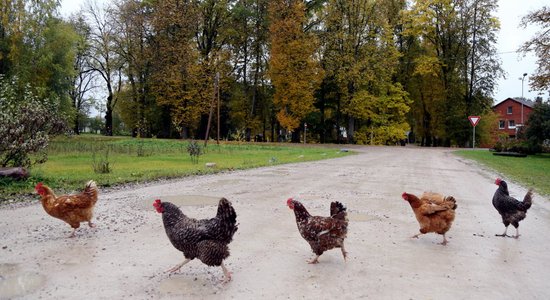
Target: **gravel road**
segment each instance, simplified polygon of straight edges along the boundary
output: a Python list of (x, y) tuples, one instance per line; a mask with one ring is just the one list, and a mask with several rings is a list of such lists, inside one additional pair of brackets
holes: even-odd
[[(550, 299), (550, 238), (550, 202), (537, 194), (525, 220), (520, 224), (520, 239), (495, 237), (504, 230), (500, 217), (491, 204), (496, 174), (472, 162), (453, 155), (451, 149), (424, 149), (412, 147), (352, 147), (358, 154), (330, 160), (285, 165), (174, 180), (101, 193), (95, 212), (96, 229), (83, 224), (75, 238), (66, 238), (72, 230), (68, 225), (47, 215), (37, 200), (30, 205), (4, 206), (0, 208), (0, 298), (20, 297), (30, 299), (160, 299), (358, 299)], [(196, 260), (184, 266), (179, 273), (170, 275), (163, 272), (183, 260), (182, 254), (172, 247), (165, 234), (160, 216), (152, 207), (153, 200), (158, 198), (175, 203), (189, 216), (203, 218), (215, 216), (217, 200), (222, 196), (231, 200), (238, 214), (239, 229), (230, 245), (231, 253), (225, 264), (233, 274), (233, 280), (225, 285), (219, 281), (224, 277), (221, 268), (208, 267)], [(292, 196), (299, 200), (315, 215), (328, 215), (330, 201), (339, 200), (348, 207), (350, 223), (346, 246), (348, 261), (344, 262), (338, 248), (322, 255), (317, 266), (305, 263), (314, 255), (298, 233), (293, 213), (286, 206), (286, 199)], [(416, 239), (409, 238), (418, 232), (418, 225), (410, 207), (401, 197), (403, 191), (415, 194), (432, 191), (455, 196), (458, 205), (455, 222), (447, 234), (449, 245), (440, 246), (441, 236), (431, 233)], [(527, 188), (508, 180), (511, 196), (522, 198)]]

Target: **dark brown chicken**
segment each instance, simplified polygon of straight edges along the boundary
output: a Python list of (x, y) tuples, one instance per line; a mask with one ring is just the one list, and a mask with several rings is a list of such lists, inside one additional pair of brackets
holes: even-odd
[(448, 241), (445, 236), (446, 233), (450, 228), (455, 217), (455, 210), (457, 206), (454, 197), (450, 196), (444, 196), (438, 193), (426, 192), (419, 198), (413, 194), (403, 193), (402, 198), (409, 203), (414, 212), (416, 218), (420, 226), (420, 233), (411, 237), (416, 238), (422, 234), (433, 232), (443, 235), (442, 245), (446, 245)]
[(174, 272), (193, 259), (197, 258), (205, 264), (209, 266), (221, 266), (225, 276), (225, 281), (231, 280), (231, 274), (224, 265), (223, 260), (230, 256), (228, 245), (232, 240), (234, 234), (238, 228), (236, 221), (236, 213), (229, 200), (222, 198), (219, 202), (217, 214), (214, 218), (198, 220), (187, 216), (176, 206), (169, 202), (163, 202), (157, 199), (153, 205), (157, 211), (162, 214), (163, 223), (167, 236), (174, 247), (183, 253), (185, 260), (168, 271), (169, 272)]
[(345, 261), (347, 254), (344, 247), (344, 240), (347, 235), (347, 230), (348, 224), (346, 208), (339, 202), (331, 202), (330, 217), (312, 216), (300, 202), (289, 198), (287, 201), (287, 206), (294, 211), (298, 229), (302, 237), (308, 242), (316, 256), (313, 260), (308, 262), (312, 264), (318, 263), (318, 258), (326, 251), (335, 248), (340, 248)]
[(505, 230), (503, 234), (496, 234), (496, 236), (508, 237), (507, 232), (507, 228), (511, 223), (516, 229), (516, 235), (512, 237), (517, 239), (520, 235), (518, 230), (519, 222), (525, 218), (527, 210), (532, 206), (532, 190), (530, 189), (524, 197), (523, 202), (521, 202), (509, 195), (507, 183), (499, 178), (497, 178), (494, 183), (499, 186), (495, 192), (492, 201), (493, 205), (502, 217), (503, 224), (505, 225)]
[(98, 190), (96, 184), (92, 179), (86, 185), (83, 191), (78, 194), (56, 196), (52, 189), (42, 183), (38, 183), (35, 188), (36, 192), (41, 196), (41, 202), (44, 209), (49, 215), (67, 222), (74, 230), (69, 237), (74, 237), (76, 231), (80, 226), (80, 222), (88, 222), (89, 227), (96, 227), (91, 221), (93, 214), (93, 210), (98, 198)]

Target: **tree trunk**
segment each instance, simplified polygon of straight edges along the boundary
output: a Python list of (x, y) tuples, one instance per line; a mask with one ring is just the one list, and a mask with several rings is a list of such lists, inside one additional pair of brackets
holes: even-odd
[(28, 178), (29, 175), (27, 170), (25, 168), (21, 167), (9, 167), (7, 168), (0, 168), (0, 177), (10, 177), (17, 180), (22, 180)]
[(80, 133), (79, 123), (80, 121), (80, 114), (77, 110), (77, 113), (75, 117), (74, 125), (73, 130), (76, 135), (79, 135)]

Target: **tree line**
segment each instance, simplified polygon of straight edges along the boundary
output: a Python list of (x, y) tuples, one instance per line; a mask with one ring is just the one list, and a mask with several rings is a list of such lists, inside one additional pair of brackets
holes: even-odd
[[(91, 107), (99, 104), (105, 116), (104, 135), (129, 134), (138, 137), (189, 138), (204, 139), (209, 126), (219, 126), (223, 138), (263, 141), (300, 141), (307, 127), (307, 141), (325, 143), (394, 144), (406, 138), (412, 139), (424, 146), (465, 146), (471, 143), (471, 130), (467, 115), (479, 115), (490, 121), (496, 80), (504, 74), (495, 47), (500, 21), (496, 18), (497, 2), (490, 0), (272, 0), (118, 0), (102, 5), (88, 0), (78, 12), (65, 19), (59, 16), (59, 1), (7, 0), (0, 2), (0, 78), (3, 84), (13, 84), (13, 94), (22, 95), (28, 88), (39, 98), (52, 102), (57, 116), (68, 122), (74, 133), (79, 134)], [(540, 90), (549, 89), (548, 72), (541, 67), (538, 81), (530, 84)], [(489, 129), (478, 130), (478, 139), (486, 138)], [(210, 130), (209, 136), (214, 138), (217, 132)], [(524, 51), (533, 51), (526, 43)], [(93, 99), (98, 93), (103, 99)]]

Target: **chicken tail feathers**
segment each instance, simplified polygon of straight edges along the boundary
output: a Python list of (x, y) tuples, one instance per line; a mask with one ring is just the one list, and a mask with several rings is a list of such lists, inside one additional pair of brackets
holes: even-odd
[(452, 203), (451, 209), (456, 210), (457, 206), (456, 203), (456, 199), (452, 196), (446, 196), (444, 200), (446, 201), (444, 202)]
[(219, 202), (217, 213), (216, 217), (222, 221), (228, 228), (231, 232), (230, 234), (231, 236), (236, 232), (238, 228), (236, 224), (236, 219), (237, 215), (230, 201), (225, 198), (221, 198)]
[(337, 201), (331, 203), (330, 212), (331, 217), (335, 219), (340, 219), (345, 220), (347, 216), (347, 214), (346, 207), (341, 203)]
[(88, 181), (83, 192), (83, 194), (85, 194), (94, 199), (97, 199), (98, 191), (97, 185), (95, 181), (91, 180), (89, 181)]
[(519, 207), (519, 210), (526, 211), (531, 207), (532, 203), (532, 198), (533, 190), (531, 189), (529, 189)]

